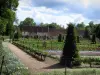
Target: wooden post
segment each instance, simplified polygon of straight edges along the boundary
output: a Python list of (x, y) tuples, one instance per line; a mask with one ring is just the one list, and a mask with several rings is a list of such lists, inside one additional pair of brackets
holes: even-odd
[(65, 74), (66, 75), (67, 75), (67, 72), (66, 71), (67, 71), (66, 60), (65, 58)]
[(2, 74), (2, 70), (4, 62), (4, 55), (2, 58), (2, 61), (0, 69), (0, 75)]

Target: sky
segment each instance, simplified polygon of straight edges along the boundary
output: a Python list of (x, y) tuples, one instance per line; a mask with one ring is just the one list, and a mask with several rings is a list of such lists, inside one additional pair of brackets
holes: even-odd
[(50, 23), (54, 22), (62, 26), (62, 27), (66, 27), (69, 22), (72, 22), (77, 24), (78, 23), (85, 22), (83, 23), (87, 24), (91, 21), (93, 21), (95, 23), (99, 23), (100, 21), (100, 8), (99, 6), (100, 0), (19, 0), (19, 5), (16, 12), (17, 16), (17, 19), (18, 17), (19, 21), (22, 21), (27, 17), (33, 18), (34, 20), (37, 24), (42, 23)]

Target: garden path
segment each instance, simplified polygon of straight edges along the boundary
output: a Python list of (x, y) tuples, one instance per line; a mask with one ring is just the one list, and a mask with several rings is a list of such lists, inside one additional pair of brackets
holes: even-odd
[(48, 61), (42, 62), (37, 60), (26, 53), (14, 45), (10, 43), (8, 43), (8, 47), (20, 60), (27, 68), (28, 66), (28, 68), (32, 75), (34, 74), (32, 73), (41, 72), (46, 72), (55, 70), (53, 69), (48, 68), (48, 67), (53, 65), (57, 63), (57, 62), (50, 59), (45, 59)]

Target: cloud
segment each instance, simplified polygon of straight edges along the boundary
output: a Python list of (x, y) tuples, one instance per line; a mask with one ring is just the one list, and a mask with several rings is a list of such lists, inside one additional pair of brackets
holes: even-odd
[(95, 22), (100, 22), (100, 14), (99, 16), (100, 10), (98, 9), (100, 9), (99, 5), (100, 1), (98, 0), (72, 0), (74, 1), (70, 0), (41, 0), (43, 1), (39, 0), (20, 0), (19, 2), (19, 6), (17, 12), (16, 12), (18, 17), (20, 21), (25, 19), (26, 17), (30, 17), (34, 19), (36, 22), (37, 23), (42, 23), (40, 22), (47, 23), (55, 22), (63, 26), (63, 24), (66, 28), (66, 23), (73, 22), (77, 23), (84, 22), (87, 24), (89, 21), (93, 20)]

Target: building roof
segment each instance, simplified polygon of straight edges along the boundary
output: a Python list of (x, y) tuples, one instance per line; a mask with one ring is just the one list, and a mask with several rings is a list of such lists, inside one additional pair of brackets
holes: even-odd
[(64, 33), (65, 29), (61, 29), (51, 28), (38, 26), (23, 26), (22, 29), (23, 31), (32, 32), (48, 32), (61, 31), (59, 32), (63, 31)]
[(48, 35), (53, 36), (60, 34), (65, 34), (66, 30), (65, 29), (61, 29), (51, 28), (46, 27), (34, 26), (23, 26), (22, 29), (22, 31), (27, 32), (33, 33), (42, 32), (40, 33), (44, 32), (42, 33), (46, 32)]
[(54, 31), (56, 29), (54, 28), (43, 27), (37, 26), (23, 26), (22, 29), (23, 31), (32, 32), (36, 32), (34, 33), (39, 32), (43, 32)]

